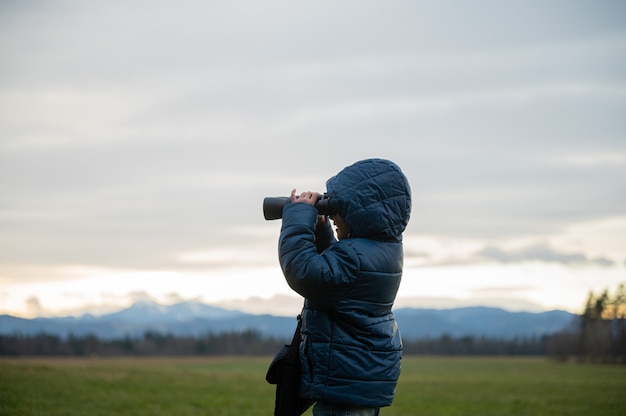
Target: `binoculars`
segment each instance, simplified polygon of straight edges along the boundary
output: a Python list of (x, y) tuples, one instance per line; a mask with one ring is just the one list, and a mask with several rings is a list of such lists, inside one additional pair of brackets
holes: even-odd
[[(270, 220), (281, 219), (284, 206), (291, 203), (291, 197), (280, 196), (278, 197), (266, 197), (263, 201), (263, 212), (266, 220)], [(318, 197), (315, 207), (318, 211), (318, 215), (331, 215), (330, 200), (329, 196), (325, 193)]]

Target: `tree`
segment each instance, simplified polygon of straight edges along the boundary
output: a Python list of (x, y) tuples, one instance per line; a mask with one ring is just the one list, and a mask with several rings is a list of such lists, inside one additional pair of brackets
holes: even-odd
[(598, 296), (590, 291), (586, 301), (584, 310), (580, 322), (580, 334), (579, 343), (581, 360), (596, 362), (626, 362), (626, 288), (624, 284), (619, 284), (615, 296), (611, 297), (607, 288)]

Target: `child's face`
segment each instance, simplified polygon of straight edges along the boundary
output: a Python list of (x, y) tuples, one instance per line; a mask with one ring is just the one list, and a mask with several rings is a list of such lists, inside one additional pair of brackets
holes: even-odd
[(342, 217), (338, 214), (334, 214), (330, 216), (330, 218), (333, 222), (336, 228), (337, 239), (340, 240), (349, 238), (348, 237), (348, 230), (346, 225)]

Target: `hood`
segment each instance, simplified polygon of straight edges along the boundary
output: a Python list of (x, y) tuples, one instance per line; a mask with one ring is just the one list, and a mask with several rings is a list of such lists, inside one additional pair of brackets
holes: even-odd
[(389, 241), (401, 241), (403, 232), (409, 221), (411, 209), (411, 190), (407, 179), (398, 166), (389, 160), (379, 159), (366, 159), (345, 168), (327, 181), (326, 186), (330, 200), (331, 208), (343, 218), (347, 226), (351, 238), (368, 238)]

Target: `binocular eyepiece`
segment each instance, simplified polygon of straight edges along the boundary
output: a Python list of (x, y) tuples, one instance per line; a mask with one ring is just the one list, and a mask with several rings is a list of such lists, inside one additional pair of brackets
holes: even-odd
[[(290, 197), (280, 196), (282, 197), (266, 197), (263, 201), (263, 212), (266, 220), (270, 220), (281, 219), (284, 206), (292, 202)], [(320, 194), (315, 205), (319, 215), (331, 215), (330, 200), (329, 196), (325, 193), (321, 195)]]

